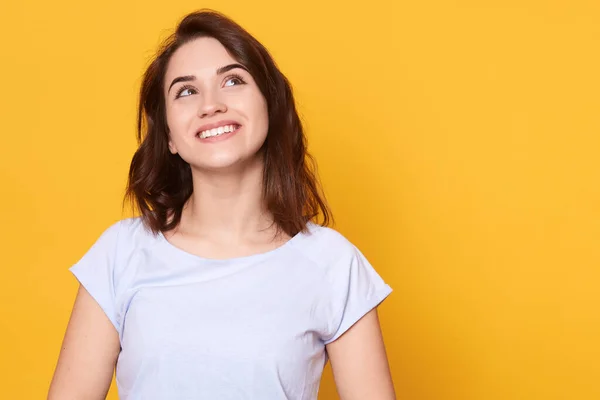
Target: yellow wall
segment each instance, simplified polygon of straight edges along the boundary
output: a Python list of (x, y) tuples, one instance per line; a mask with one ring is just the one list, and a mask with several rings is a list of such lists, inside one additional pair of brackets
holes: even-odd
[[(205, 5), (230, 14), (264, 42), (294, 84), (313, 150), (341, 231), (361, 248), (395, 291), (380, 310), (399, 399), (421, 400), (600, 399), (600, 246), (600, 96), (600, 2), (580, 0), (548, 1), (372, 1), (362, 4), (308, 0), (293, 3), (271, 0), (105, 2), (8, 0), (0, 6), (1, 209), (0, 332), (0, 399), (42, 399), (49, 383), (77, 285), (67, 270), (110, 223), (122, 217), (120, 203), (128, 166), (134, 147), (135, 98), (143, 69), (159, 41), (184, 13)], [(322, 399), (336, 399), (329, 370), (322, 388)]]

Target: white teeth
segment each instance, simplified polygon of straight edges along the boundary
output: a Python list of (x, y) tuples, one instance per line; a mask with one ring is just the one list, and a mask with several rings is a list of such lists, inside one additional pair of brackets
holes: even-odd
[(206, 138), (220, 135), (224, 133), (234, 132), (236, 130), (236, 126), (234, 125), (225, 125), (227, 126), (223, 126), (200, 132), (199, 137), (202, 139)]

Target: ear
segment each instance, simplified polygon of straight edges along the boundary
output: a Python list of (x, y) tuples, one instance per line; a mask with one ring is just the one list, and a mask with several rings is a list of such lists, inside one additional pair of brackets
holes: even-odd
[(168, 143), (169, 151), (173, 154), (177, 154), (177, 150), (175, 145), (171, 139), (169, 139)]

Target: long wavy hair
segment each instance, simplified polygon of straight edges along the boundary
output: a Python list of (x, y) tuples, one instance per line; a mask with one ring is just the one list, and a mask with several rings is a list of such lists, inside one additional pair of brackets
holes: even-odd
[(268, 211), (273, 215), (277, 230), (292, 236), (306, 229), (307, 222), (311, 220), (325, 226), (330, 224), (332, 216), (326, 202), (317, 177), (315, 161), (307, 151), (307, 144), (301, 121), (298, 115), (290, 83), (278, 68), (266, 48), (244, 29), (226, 16), (211, 10), (201, 10), (189, 14), (180, 21), (175, 32), (164, 41), (145, 72), (139, 95), (137, 122), (137, 138), (139, 146), (131, 161), (124, 202), (129, 200), (134, 211), (139, 211), (144, 225), (155, 234), (173, 229), (180, 223), (183, 207), (194, 191), (203, 188), (193, 188), (191, 166), (177, 154), (172, 154), (168, 149), (169, 132), (166, 118), (164, 88), (165, 73), (170, 59), (177, 49), (196, 38), (210, 37), (219, 41), (237, 61), (248, 69), (266, 100), (268, 111), (268, 133), (262, 148), (264, 162), (263, 181), (263, 197)]

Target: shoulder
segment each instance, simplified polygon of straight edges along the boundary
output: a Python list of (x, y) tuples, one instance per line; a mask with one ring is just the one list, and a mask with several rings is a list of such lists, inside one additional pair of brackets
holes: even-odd
[(92, 247), (96, 253), (103, 253), (117, 258), (121, 255), (130, 253), (131, 250), (142, 245), (147, 245), (154, 237), (151, 231), (145, 227), (140, 217), (133, 217), (119, 220), (110, 224), (104, 229), (96, 240)]
[(107, 226), (99, 238), (104, 238), (108, 241), (116, 243), (128, 242), (134, 240), (138, 240), (153, 234), (143, 224), (141, 217), (133, 217), (119, 220)]
[(296, 249), (300, 251), (304, 257), (323, 267), (328, 267), (338, 264), (348, 264), (355, 258), (361, 254), (355, 245), (341, 233), (333, 228), (321, 226), (313, 223), (309, 223), (308, 227), (308, 232), (302, 235), (301, 240), (298, 240), (295, 244)]
[(114, 279), (116, 284), (126, 271), (131, 271), (131, 261), (134, 254), (141, 250), (155, 248), (156, 240), (150, 230), (145, 227), (140, 217), (134, 217), (119, 220), (108, 225), (102, 232), (90, 248), (76, 264), (71, 270), (81, 276), (86, 273), (101, 273), (101, 271), (110, 271), (110, 276)]

